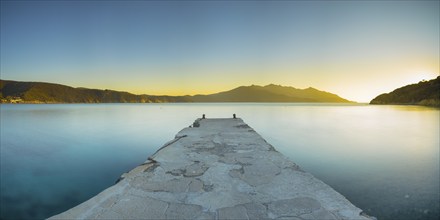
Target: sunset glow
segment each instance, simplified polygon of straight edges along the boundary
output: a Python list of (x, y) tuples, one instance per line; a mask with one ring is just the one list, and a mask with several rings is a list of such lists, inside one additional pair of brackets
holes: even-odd
[(411, 83), (432, 79), (439, 75), (440, 64), (439, 45), (439, 1), (394, 1), (390, 2), (372, 1), (350, 2), (208, 2), (80, 1), (36, 1), (1, 1), (1, 79), (62, 83), (69, 86), (120, 90), (137, 94), (166, 95), (188, 95), (213, 93), (228, 90), (238, 86), (254, 84), (258, 85), (277, 84), (299, 88), (312, 87), (334, 93), (353, 101), (368, 102), (377, 95)]

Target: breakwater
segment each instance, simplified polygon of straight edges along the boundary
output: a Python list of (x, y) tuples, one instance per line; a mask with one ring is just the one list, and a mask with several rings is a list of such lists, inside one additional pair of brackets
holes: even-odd
[(268, 143), (255, 131), (239, 118), (221, 119), (202, 119), (195, 120), (193, 125), (180, 131), (173, 140), (167, 143), (145, 162), (127, 173), (123, 174), (116, 184), (83, 203), (58, 215), (51, 217), (51, 219), (285, 219), (372, 219), (332, 188), (303, 170)]

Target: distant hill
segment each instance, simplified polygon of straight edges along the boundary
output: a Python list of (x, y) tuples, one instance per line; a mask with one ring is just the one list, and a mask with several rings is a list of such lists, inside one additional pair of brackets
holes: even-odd
[(405, 86), (397, 89), (389, 93), (382, 94), (373, 99), (369, 104), (410, 104), (414, 105), (435, 106), (440, 107), (440, 76), (436, 77), (438, 78), (428, 81), (422, 81), (418, 83)]
[(296, 89), (296, 88), (270, 84), (264, 87), (255, 85), (249, 86), (242, 86), (229, 91), (227, 91), (209, 95), (197, 95), (191, 98), (196, 102), (333, 102), (348, 103), (351, 102), (334, 94), (318, 90), (313, 88), (303, 89)]
[(6, 103), (22, 102), (25, 103), (136, 103), (159, 102), (184, 102), (188, 101), (185, 96), (159, 96), (137, 95), (126, 92), (115, 91), (111, 90), (104, 90), (81, 88), (75, 88), (63, 85), (50, 83), (38, 82), (20, 82), (16, 81), (0, 80), (0, 96), (1, 102)]
[(183, 96), (165, 96), (137, 95), (126, 92), (81, 88), (75, 88), (58, 84), (39, 82), (23, 82), (4, 80), (0, 80), (0, 100), (4, 103), (146, 103), (151, 102), (155, 103), (164, 102), (317, 102), (348, 103), (351, 102), (334, 94), (318, 90), (313, 88), (303, 89), (299, 89), (270, 84), (266, 86), (242, 86), (228, 91), (207, 95)]

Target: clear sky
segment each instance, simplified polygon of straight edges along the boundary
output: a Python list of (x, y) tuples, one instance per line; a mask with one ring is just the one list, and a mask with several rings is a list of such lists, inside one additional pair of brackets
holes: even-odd
[(439, 25), (439, 1), (355, 1), (307, 2), (303, 1), (283, 2), (232, 2), (168, 1), (164, 2), (144, 1), (1, 1), (1, 78), (10, 80), (55, 82), (72, 86), (128, 91), (137, 94), (167, 94), (171, 95), (204, 94), (227, 90), (243, 85), (264, 85), (272, 83), (299, 88), (313, 87), (334, 93), (351, 100), (362, 102), (368, 102), (377, 95), (407, 84), (434, 78), (439, 75), (440, 64)]

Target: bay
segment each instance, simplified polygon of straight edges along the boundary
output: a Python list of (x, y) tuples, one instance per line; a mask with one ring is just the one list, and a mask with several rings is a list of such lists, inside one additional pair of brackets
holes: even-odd
[(0, 105), (0, 123), (1, 219), (42, 219), (66, 210), (88, 199), (114, 183), (122, 173), (130, 170), (143, 162), (166, 142), (172, 139), (177, 132), (203, 114), (210, 118), (232, 117), (234, 113), (252, 127), (279, 151), (289, 157), (300, 166), (334, 188), (367, 213), (382, 219), (439, 219), (439, 153), (440, 113), (439, 109), (415, 106), (381, 106), (356, 104), (342, 105), (336, 104), (274, 103), (183, 103), (179, 104), (106, 104)]

